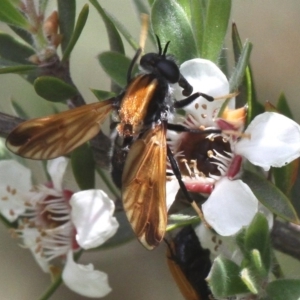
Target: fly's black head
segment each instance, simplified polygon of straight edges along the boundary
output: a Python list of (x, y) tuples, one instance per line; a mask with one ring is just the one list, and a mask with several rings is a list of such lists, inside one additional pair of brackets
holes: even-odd
[(142, 57), (140, 61), (140, 65), (147, 71), (157, 76), (162, 77), (171, 84), (178, 83), (183, 89), (182, 95), (188, 96), (192, 93), (193, 89), (181, 74), (179, 68), (175, 62), (171, 57), (166, 55), (170, 42), (169, 40), (162, 51), (160, 40), (156, 35), (158, 46), (158, 53), (150, 53), (146, 54)]
[(178, 67), (176, 63), (170, 57), (166, 56), (167, 51), (170, 41), (166, 45), (163, 51), (161, 45), (159, 38), (156, 36), (157, 39), (159, 52), (157, 53), (150, 53), (146, 54), (142, 57), (140, 61), (140, 65), (147, 71), (156, 75), (164, 78), (170, 83), (175, 83), (179, 81), (180, 77), (180, 72)]

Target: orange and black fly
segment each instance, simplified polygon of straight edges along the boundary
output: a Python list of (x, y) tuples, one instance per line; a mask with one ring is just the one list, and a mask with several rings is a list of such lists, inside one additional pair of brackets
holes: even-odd
[[(174, 109), (186, 106), (201, 95), (209, 101), (214, 101), (213, 97), (197, 92), (192, 95), (192, 87), (182, 75), (173, 58), (167, 54), (169, 41), (163, 50), (157, 37), (159, 52), (144, 54), (140, 60), (140, 65), (143, 70), (140, 74), (132, 78), (132, 71), (142, 51), (141, 47), (133, 59), (128, 71), (127, 86), (118, 96), (96, 103), (86, 105), (53, 115), (26, 121), (17, 126), (9, 135), (6, 142), (7, 148), (18, 155), (32, 159), (51, 159), (69, 153), (77, 147), (93, 138), (100, 130), (102, 124), (110, 113), (115, 112), (119, 119), (116, 129), (123, 141), (121, 148), (121, 162), (118, 169), (123, 172), (120, 182), (123, 202), (126, 213), (135, 233), (144, 246), (149, 249), (155, 248), (163, 237), (167, 226), (166, 193), (166, 166), (168, 158), (181, 187), (188, 200), (201, 212), (190, 197), (183, 182), (176, 162), (166, 142), (166, 130), (189, 131), (191, 130), (181, 125), (173, 125), (168, 123), (169, 114)], [(183, 89), (182, 94), (188, 98), (178, 101), (174, 100), (170, 92), (170, 84), (178, 83)]]

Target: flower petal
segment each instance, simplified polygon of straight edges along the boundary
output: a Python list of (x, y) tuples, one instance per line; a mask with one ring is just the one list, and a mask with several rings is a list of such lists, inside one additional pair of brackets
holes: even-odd
[(47, 164), (47, 170), (52, 180), (54, 189), (61, 191), (62, 191), (63, 187), (62, 186), (63, 177), (67, 167), (68, 161), (66, 158), (62, 157), (59, 157), (52, 160), (49, 160)]
[(14, 160), (0, 160), (0, 209), (1, 213), (5, 218), (11, 222), (15, 221), (25, 210), (24, 202), (24, 198), (25, 194), (29, 192), (32, 186), (31, 181), (31, 170), (22, 165)]
[(201, 246), (205, 249), (209, 249), (214, 258), (219, 255), (221, 255), (233, 261), (238, 264), (241, 264), (243, 258), (243, 254), (238, 248), (236, 244), (236, 240), (235, 236), (220, 236), (215, 233), (201, 222), (198, 226), (195, 227), (195, 232), (200, 242)]
[(252, 220), (258, 209), (258, 201), (248, 186), (240, 180), (231, 181), (226, 178), (222, 178), (216, 185), (214, 190), (206, 202), (202, 206), (203, 212), (206, 220), (214, 229), (218, 234), (225, 236), (236, 234), (243, 226), (247, 226)]
[(36, 261), (41, 268), (45, 273), (49, 273), (49, 265), (46, 258), (42, 253), (41, 251), (38, 251), (38, 246), (36, 241), (40, 238), (41, 233), (39, 232), (37, 228), (27, 228), (29, 227), (22, 229), (22, 237), (24, 245), (29, 248)]
[(73, 259), (73, 254), (70, 250), (67, 255), (67, 261), (63, 271), (62, 276), (64, 283), (73, 291), (83, 296), (94, 298), (103, 297), (110, 293), (111, 289), (108, 283), (108, 277), (106, 273), (96, 270), (94, 270), (94, 266), (91, 264), (88, 265), (76, 264)]
[(78, 243), (82, 248), (87, 249), (98, 247), (115, 234), (119, 225), (117, 220), (113, 215), (115, 207), (113, 201), (101, 190), (88, 190), (74, 193), (70, 200), (70, 204), (72, 208), (71, 214), (71, 218), (76, 228), (77, 232), (76, 239)]
[[(181, 65), (180, 70), (182, 74), (193, 87), (193, 92), (201, 92), (209, 95), (215, 97), (223, 96), (229, 94), (229, 84), (227, 79), (223, 72), (212, 62), (204, 59), (203, 59), (197, 58), (185, 62)], [(192, 114), (195, 119), (202, 125), (206, 126), (210, 126), (214, 125), (213, 121), (222, 105), (226, 99), (209, 102), (201, 96), (183, 109), (189, 114)], [(177, 100), (185, 98), (182, 94), (182, 89), (177, 85), (175, 85), (174, 95)], [(234, 108), (234, 99), (229, 103), (229, 108)]]
[(172, 179), (173, 180), (168, 180), (166, 184), (166, 200), (167, 210), (169, 210), (169, 209), (175, 200), (177, 194), (179, 189), (179, 184), (176, 178)]
[(245, 132), (251, 135), (251, 139), (244, 138), (237, 143), (235, 148), (235, 152), (247, 158), (251, 163), (262, 167), (265, 171), (269, 170), (271, 166), (276, 167), (282, 167), (300, 156), (300, 126), (292, 120), (280, 114), (272, 112), (265, 112), (265, 113), (258, 115), (251, 123), (248, 127)]

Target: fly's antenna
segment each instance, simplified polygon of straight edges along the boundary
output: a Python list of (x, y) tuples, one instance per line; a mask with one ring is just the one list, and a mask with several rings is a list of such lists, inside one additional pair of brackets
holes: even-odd
[(160, 41), (158, 36), (156, 35), (155, 34), (156, 38), (158, 47), (158, 54), (159, 56), (162, 55), (162, 49)]
[(165, 57), (168, 49), (168, 47), (170, 43), (170, 42), (169, 40), (165, 46), (162, 56)]

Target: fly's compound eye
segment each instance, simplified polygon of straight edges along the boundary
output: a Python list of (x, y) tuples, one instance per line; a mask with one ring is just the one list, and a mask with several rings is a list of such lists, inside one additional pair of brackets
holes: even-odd
[(157, 63), (156, 67), (160, 74), (170, 83), (176, 83), (179, 81), (180, 77), (180, 72), (178, 67), (175, 62), (172, 61), (167, 59), (162, 59)]

